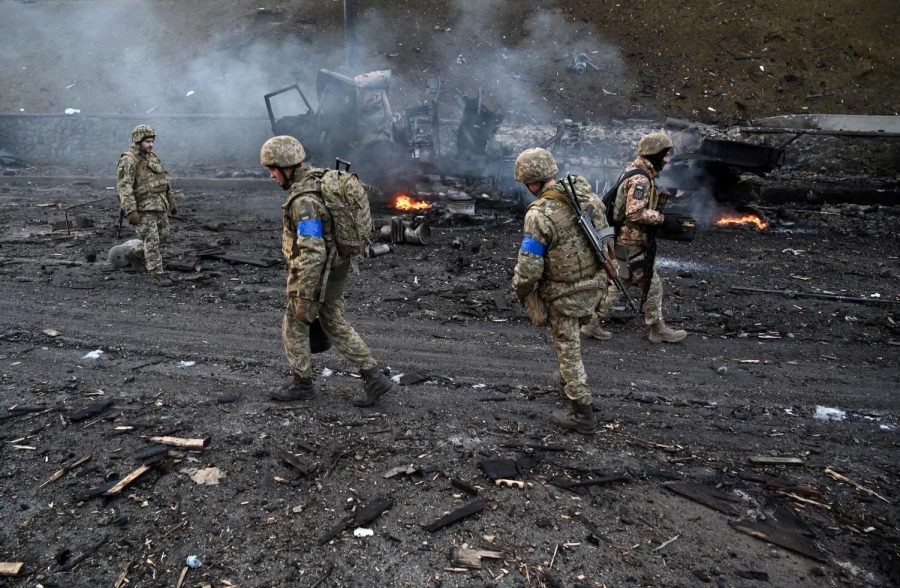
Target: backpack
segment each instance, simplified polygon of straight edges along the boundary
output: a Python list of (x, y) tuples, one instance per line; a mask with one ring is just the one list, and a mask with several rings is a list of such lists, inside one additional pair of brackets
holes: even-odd
[(625, 198), (618, 198), (618, 193), (621, 186), (627, 179), (636, 175), (643, 175), (649, 179), (649, 175), (641, 169), (635, 168), (622, 173), (613, 187), (605, 193), (602, 199), (605, 209), (608, 225), (616, 228), (616, 233), (625, 220)]
[(336, 249), (341, 258), (352, 258), (362, 255), (366, 246), (371, 243), (374, 226), (366, 191), (356, 174), (341, 170), (326, 170), (319, 179), (320, 190), (326, 207), (332, 216)]

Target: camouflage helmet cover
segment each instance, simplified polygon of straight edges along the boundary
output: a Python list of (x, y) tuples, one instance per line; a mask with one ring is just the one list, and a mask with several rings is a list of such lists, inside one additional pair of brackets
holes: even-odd
[(156, 134), (155, 130), (151, 127), (145, 124), (137, 125), (132, 131), (131, 134), (132, 143), (137, 144), (148, 138), (153, 137), (155, 138)]
[(638, 144), (638, 154), (641, 156), (648, 156), (657, 154), (667, 149), (673, 149), (673, 143), (668, 134), (661, 132), (653, 132), (642, 137)]
[(520, 153), (515, 162), (514, 172), (516, 181), (527, 184), (547, 180), (553, 178), (558, 174), (559, 170), (556, 160), (548, 150), (536, 147), (530, 148)]
[(305, 151), (301, 143), (294, 137), (286, 135), (271, 137), (262, 145), (260, 153), (260, 164), (267, 167), (277, 167), (286, 168), (293, 167), (300, 164), (306, 157)]

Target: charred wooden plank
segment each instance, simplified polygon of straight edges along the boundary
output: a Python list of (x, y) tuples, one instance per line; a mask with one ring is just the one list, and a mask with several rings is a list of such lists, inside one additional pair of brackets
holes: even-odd
[(69, 415), (69, 419), (73, 422), (79, 422), (97, 415), (106, 410), (113, 405), (113, 400), (109, 399), (102, 400), (92, 403), (80, 409), (74, 411)]
[(479, 497), (445, 516), (425, 526), (424, 529), (429, 532), (433, 532), (461, 521), (483, 510), (487, 506), (487, 502), (483, 497)]
[(356, 512), (354, 518), (354, 523), (358, 526), (363, 526), (369, 524), (378, 518), (386, 511), (394, 506), (394, 499), (390, 497), (379, 497), (362, 504)]
[(701, 484), (682, 482), (683, 483), (666, 484), (663, 487), (672, 492), (694, 501), (726, 515), (735, 517), (739, 515), (735, 503), (736, 501), (727, 494), (715, 488)]

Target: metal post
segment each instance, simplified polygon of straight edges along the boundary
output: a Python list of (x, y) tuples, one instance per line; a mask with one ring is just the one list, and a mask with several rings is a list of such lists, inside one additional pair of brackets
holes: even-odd
[(346, 66), (349, 70), (351, 74), (355, 74), (357, 70), (357, 46), (356, 23), (356, 0), (344, 0), (344, 31), (346, 55)]

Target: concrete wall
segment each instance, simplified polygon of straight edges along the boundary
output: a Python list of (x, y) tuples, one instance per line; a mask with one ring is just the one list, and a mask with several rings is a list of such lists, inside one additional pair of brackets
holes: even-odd
[(28, 164), (41, 166), (56, 165), (103, 169), (114, 168), (120, 154), (130, 146), (130, 131), (139, 124), (150, 124), (158, 133), (155, 149), (170, 171), (185, 171), (197, 166), (206, 167), (224, 164), (250, 168), (258, 167), (259, 147), (271, 134), (268, 118), (261, 118), (196, 115), (148, 116), (122, 115), (104, 115), (0, 114), (0, 146), (25, 160)]

